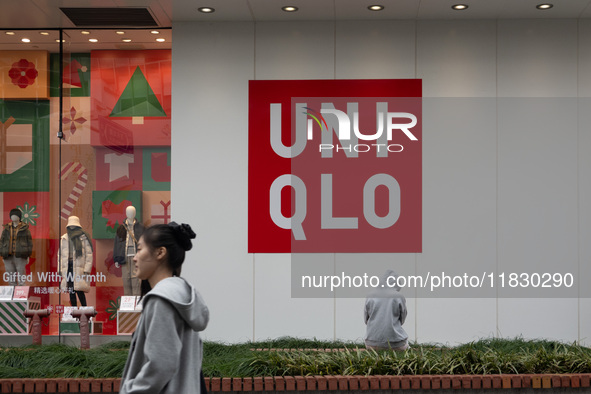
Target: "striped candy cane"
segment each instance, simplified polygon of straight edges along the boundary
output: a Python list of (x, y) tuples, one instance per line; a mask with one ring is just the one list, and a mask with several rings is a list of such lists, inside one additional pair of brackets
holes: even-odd
[(60, 177), (62, 181), (68, 178), (72, 174), (77, 175), (78, 177), (77, 181), (67, 199), (61, 211), (61, 218), (65, 220), (69, 217), (82, 192), (86, 186), (88, 180), (87, 169), (78, 162), (68, 162), (62, 166)]

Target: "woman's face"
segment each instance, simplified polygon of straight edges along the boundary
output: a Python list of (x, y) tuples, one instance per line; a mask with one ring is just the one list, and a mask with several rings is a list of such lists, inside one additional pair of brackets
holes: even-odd
[(135, 264), (136, 276), (140, 279), (144, 280), (148, 280), (157, 270), (162, 263), (162, 262), (157, 259), (157, 255), (156, 250), (151, 250), (144, 242), (143, 235), (139, 240), (137, 246), (137, 250), (136, 254), (133, 259)]

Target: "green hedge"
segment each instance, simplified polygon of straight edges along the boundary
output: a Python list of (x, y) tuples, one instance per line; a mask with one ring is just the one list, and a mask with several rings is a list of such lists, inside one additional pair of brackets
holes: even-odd
[[(204, 376), (217, 377), (278, 376), (287, 375), (366, 375), (463, 374), (585, 373), (591, 373), (591, 349), (577, 345), (550, 341), (515, 339), (486, 339), (454, 347), (431, 344), (411, 344), (411, 349), (405, 352), (378, 351), (366, 351), (361, 344), (345, 342), (330, 342), (289, 338), (254, 343), (228, 344), (204, 342)], [(11, 347), (0, 349), (0, 378), (113, 378), (121, 376), (129, 348), (129, 342), (119, 342), (87, 350), (63, 345)], [(293, 350), (256, 351), (252, 349), (297, 349)], [(313, 350), (313, 349), (336, 349), (340, 351), (330, 352)]]
[(121, 377), (126, 359), (129, 345), (124, 343), (118, 343), (88, 350), (81, 350), (75, 347), (57, 344), (38, 346), (12, 347), (0, 349), (0, 378), (96, 378)]
[(478, 375), (489, 374), (530, 374), (553, 373), (591, 373), (591, 349), (575, 345), (570, 345), (548, 341), (538, 341), (487, 339), (452, 348), (429, 345), (425, 346), (415, 345), (407, 352), (378, 351), (369, 351), (362, 349), (347, 349), (342, 352), (333, 353), (305, 351), (290, 352), (284, 351), (262, 353), (258, 352), (253, 353), (249, 362), (250, 376), (315, 375), (405, 375), (474, 374)]

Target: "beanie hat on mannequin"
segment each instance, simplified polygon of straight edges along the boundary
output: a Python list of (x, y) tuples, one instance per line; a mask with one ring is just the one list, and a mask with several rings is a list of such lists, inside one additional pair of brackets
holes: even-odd
[(11, 216), (15, 215), (19, 217), (19, 220), (22, 219), (22, 213), (19, 209), (15, 208), (10, 211), (9, 217), (13, 217)]

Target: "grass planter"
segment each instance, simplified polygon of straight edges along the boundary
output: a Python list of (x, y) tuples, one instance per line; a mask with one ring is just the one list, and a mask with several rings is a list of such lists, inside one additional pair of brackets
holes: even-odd
[(406, 352), (379, 351), (367, 350), (359, 344), (323, 342), (313, 341), (306, 343), (296, 342), (290, 343), (288, 339), (253, 344), (227, 345), (211, 343), (205, 345), (203, 374), (210, 377), (281, 376), (323, 376), (328, 375), (351, 376), (390, 375), (466, 375), (519, 374), (558, 374), (591, 373), (591, 349), (574, 344), (570, 345), (558, 342), (550, 341), (515, 339), (486, 339), (455, 347), (413, 344)]
[[(529, 341), (522, 339), (486, 339), (455, 347), (413, 344), (410, 350), (401, 352), (365, 350), (361, 344), (342, 342), (328, 342), (283, 338), (271, 341), (237, 344), (205, 343), (203, 371), (211, 390), (232, 391), (250, 391), (260, 389), (275, 391), (312, 390), (352, 390), (409, 388), (419, 389), (452, 388), (461, 389), (563, 387), (589, 387), (591, 372), (591, 349), (577, 345), (550, 341)], [(115, 393), (127, 357), (129, 342), (120, 342), (86, 350), (64, 345), (51, 345), (2, 348), (0, 352), (0, 380), (2, 387), (14, 384), (21, 388), (39, 386), (50, 387), (60, 384), (82, 385), (79, 390), (93, 384), (96, 390), (108, 387)]]

